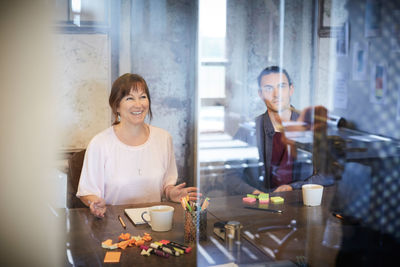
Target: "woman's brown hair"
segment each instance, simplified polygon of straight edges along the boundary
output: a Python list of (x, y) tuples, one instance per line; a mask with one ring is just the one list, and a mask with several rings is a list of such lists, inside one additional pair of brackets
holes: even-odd
[(122, 99), (126, 96), (132, 91), (137, 91), (144, 90), (148, 98), (149, 102), (149, 116), (150, 120), (152, 119), (151, 100), (148, 87), (146, 81), (140, 75), (136, 74), (126, 73), (121, 76), (114, 81), (111, 91), (109, 99), (109, 104), (112, 110), (114, 116), (114, 120), (113, 125), (115, 125), (119, 123), (117, 110)]

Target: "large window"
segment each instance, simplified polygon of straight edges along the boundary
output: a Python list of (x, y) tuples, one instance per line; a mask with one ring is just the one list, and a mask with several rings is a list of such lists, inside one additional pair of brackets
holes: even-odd
[(201, 100), (199, 127), (201, 133), (210, 132), (224, 132), (225, 96), (226, 80), (225, 82), (226, 70), (226, 0), (199, 0), (199, 67), (198, 80), (199, 96)]

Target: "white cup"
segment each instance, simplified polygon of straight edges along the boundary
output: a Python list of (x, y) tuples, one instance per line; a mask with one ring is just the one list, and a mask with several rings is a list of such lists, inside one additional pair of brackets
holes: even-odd
[(323, 186), (315, 184), (307, 184), (302, 186), (302, 190), (303, 200), (304, 205), (309, 206), (319, 206), (321, 203), (323, 191)]
[[(141, 214), (142, 219), (151, 226), (152, 230), (160, 232), (172, 230), (172, 226), (174, 209), (173, 207), (165, 205), (159, 205), (157, 206), (153, 206), (149, 208), (149, 212), (145, 211)], [(150, 219), (145, 219), (144, 217), (147, 212), (150, 216)]]

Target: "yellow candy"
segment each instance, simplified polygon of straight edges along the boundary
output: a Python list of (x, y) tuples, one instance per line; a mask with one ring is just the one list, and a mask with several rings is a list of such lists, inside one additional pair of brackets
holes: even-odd
[(280, 197), (271, 197), (270, 199), (273, 204), (280, 204), (284, 203), (284, 198)]

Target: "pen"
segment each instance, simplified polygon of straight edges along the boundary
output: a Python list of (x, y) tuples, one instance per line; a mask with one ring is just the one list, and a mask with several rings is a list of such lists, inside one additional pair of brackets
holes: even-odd
[(200, 210), (205, 210), (208, 206), (209, 200), (208, 196), (204, 201), (202, 205)]
[(161, 250), (152, 248), (147, 246), (142, 245), (142, 246), (139, 247), (142, 249), (148, 251), (149, 249), (151, 250), (150, 253), (154, 254), (161, 257), (168, 258), (169, 258), (170, 254), (167, 253)]
[(281, 210), (268, 209), (255, 207), (246, 206), (243, 208), (252, 209), (266, 211), (276, 213), (283, 213), (283, 211)]
[(336, 217), (340, 219), (344, 219), (343, 216), (342, 217), (339, 213), (333, 212), (331, 213)]
[(185, 251), (179, 248), (172, 245), (166, 244), (167, 245), (162, 245), (168, 247), (172, 249), (180, 254), (184, 254), (185, 252)]
[(119, 215), (118, 214), (118, 218), (120, 222), (124, 229), (126, 229), (126, 226), (123, 220), (122, 221), (122, 217)]
[(190, 252), (191, 248), (187, 247), (185, 247), (176, 243), (172, 242), (168, 240), (161, 240), (163, 241), (155, 242), (153, 243), (157, 244), (161, 244), (161, 245), (169, 248), (179, 253), (180, 254), (184, 254), (186, 251), (186, 253)]
[(170, 241), (172, 242), (167, 243), (169, 244), (176, 247), (181, 249), (185, 251), (185, 253), (189, 253), (192, 249), (192, 248), (175, 242)]
[(151, 247), (155, 249), (158, 249), (163, 251), (167, 253), (175, 256), (179, 256), (180, 254), (180, 253), (176, 251), (172, 248), (162, 244), (158, 242), (153, 242), (155, 243), (151, 243), (150, 246)]
[(192, 209), (188, 202), (186, 202), (186, 204), (188, 208), (189, 212), (192, 212)]
[(184, 210), (186, 210), (186, 203), (185, 205), (186, 201), (185, 203), (185, 198), (182, 197), (181, 200), (181, 204)]
[(359, 225), (360, 223), (360, 219), (355, 219), (357, 218), (353, 217), (347, 215), (341, 214), (337, 212), (332, 212), (332, 215), (341, 220), (342, 224), (349, 225)]

